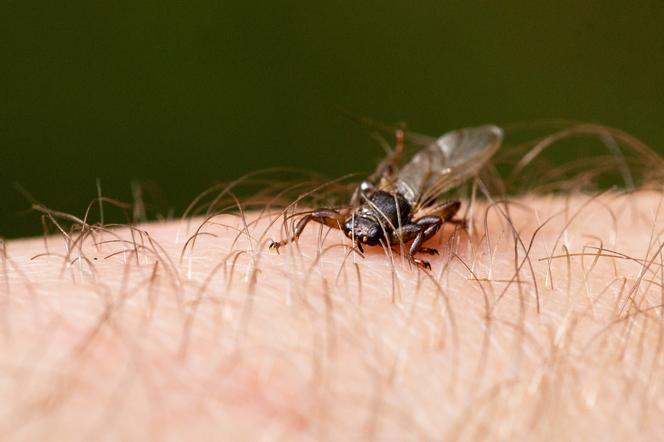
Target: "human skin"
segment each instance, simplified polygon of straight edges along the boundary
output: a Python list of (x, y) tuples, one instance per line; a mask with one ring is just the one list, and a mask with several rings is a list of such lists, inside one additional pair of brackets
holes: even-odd
[(85, 234), (5, 242), (0, 265), (0, 398), (0, 439), (5, 440), (373, 440), (613, 440), (662, 439), (664, 411), (664, 277), (662, 192), (654, 190), (562, 196), (519, 197), (507, 202), (477, 202), (469, 214), (469, 231), (449, 225), (426, 245), (440, 249), (429, 272), (410, 265), (395, 248), (392, 253), (373, 247), (360, 257), (341, 232), (310, 225), (297, 243), (280, 249), (280, 255), (268, 249), (269, 240), (284, 237), (280, 215), (250, 213), (104, 229), (84, 226)]

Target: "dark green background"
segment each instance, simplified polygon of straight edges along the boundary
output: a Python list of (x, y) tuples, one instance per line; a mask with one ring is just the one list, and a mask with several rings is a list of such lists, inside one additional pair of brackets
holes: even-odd
[(283, 164), (313, 169), (330, 176), (370, 169), (380, 152), (365, 130), (342, 117), (339, 108), (389, 122), (403, 120), (420, 132), (436, 135), (451, 128), (490, 122), (501, 124), (555, 117), (596, 121), (624, 129), (656, 147), (663, 147), (664, 2), (657, 0), (605, 1), (469, 1), (229, 2), (163, 1), (4, 1), (0, 7), (0, 98), (0, 159), (2, 163), (0, 233), (8, 237), (39, 233), (38, 216), (22, 212), (30, 204), (11, 187), (17, 182), (50, 207), (79, 214), (96, 193), (95, 180), (100, 177), (105, 194), (128, 199), (132, 179), (154, 179), (170, 205), (178, 211), (200, 191), (217, 180), (227, 180), (259, 168)]

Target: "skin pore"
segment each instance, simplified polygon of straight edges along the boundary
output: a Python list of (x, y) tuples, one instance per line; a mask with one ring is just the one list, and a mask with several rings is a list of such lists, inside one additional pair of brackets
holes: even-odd
[(410, 265), (395, 249), (390, 253), (378, 247), (365, 249), (365, 258), (350, 249), (349, 240), (340, 232), (317, 226), (306, 230), (298, 242), (276, 252), (268, 250), (269, 239), (284, 237), (279, 214), (247, 213), (109, 229), (85, 227), (81, 233), (5, 242), (0, 257), (0, 395), (0, 437), (4, 440), (313, 440), (485, 440), (613, 440), (662, 439), (664, 411), (664, 253), (664, 195), (659, 189), (638, 191), (513, 198), (510, 202), (476, 202), (469, 216), (469, 232), (447, 225), (427, 245), (438, 248), (441, 256), (430, 256), (431, 273)]

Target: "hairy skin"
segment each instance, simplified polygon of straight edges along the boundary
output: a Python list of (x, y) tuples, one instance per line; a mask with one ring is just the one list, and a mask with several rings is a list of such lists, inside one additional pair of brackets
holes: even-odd
[(282, 248), (280, 256), (267, 250), (268, 240), (284, 236), (279, 216), (221, 215), (204, 222), (200, 219), (97, 231), (67, 241), (61, 236), (7, 242), (0, 260), (0, 398), (0, 439), (5, 440), (218, 440), (379, 439), (402, 440), (628, 440), (664, 438), (664, 321), (663, 193), (645, 190), (630, 194), (615, 193), (517, 199), (508, 204), (479, 203), (473, 208), (470, 234), (448, 225), (428, 245), (442, 252), (430, 258), (433, 270), (429, 273), (410, 265), (398, 254), (370, 247), (364, 259), (349, 249), (349, 241), (340, 232), (314, 228), (306, 230), (297, 244)]

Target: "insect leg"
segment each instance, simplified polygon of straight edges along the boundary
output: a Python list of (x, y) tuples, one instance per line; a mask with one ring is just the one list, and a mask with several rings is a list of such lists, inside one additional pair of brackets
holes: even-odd
[(397, 166), (401, 160), (405, 147), (405, 131), (403, 125), (401, 125), (396, 129), (395, 136), (396, 140), (395, 149), (391, 152), (388, 155), (379, 165), (374, 173), (369, 178), (369, 180), (375, 182), (380, 179), (381, 183), (381, 187), (391, 180), (397, 170)]
[(453, 219), (458, 212), (462, 202), (455, 200), (443, 202), (435, 212), (436, 215), (441, 217), (445, 223), (448, 223), (460, 226), (464, 230), (467, 226), (467, 219)]
[(333, 209), (318, 209), (301, 218), (297, 224), (294, 233), (291, 238), (279, 241), (272, 241), (269, 246), (270, 249), (275, 249), (277, 252), (280, 247), (297, 240), (308, 223), (312, 221), (337, 229), (341, 229), (346, 218), (346, 215)]
[(440, 205), (434, 214), (442, 218), (443, 222), (447, 222), (458, 223), (458, 221), (452, 219), (458, 212), (461, 206), (461, 202), (456, 200), (450, 200), (452, 201), (447, 201)]
[(413, 240), (407, 255), (410, 260), (417, 265), (426, 269), (431, 269), (430, 263), (413, 256), (417, 253), (425, 253), (433, 255), (438, 254), (438, 250), (431, 248), (426, 248), (422, 247), (423, 243), (435, 235), (443, 224), (445, 222), (444, 219), (438, 216), (426, 216), (419, 219), (414, 223), (405, 225), (393, 232), (391, 240), (392, 244), (407, 242)]
[(427, 207), (421, 208), (414, 213), (414, 219), (418, 220), (430, 216), (437, 216), (443, 219), (444, 222), (448, 222), (456, 224), (460, 222), (452, 219), (458, 212), (461, 206), (461, 201), (451, 200), (442, 203)]

